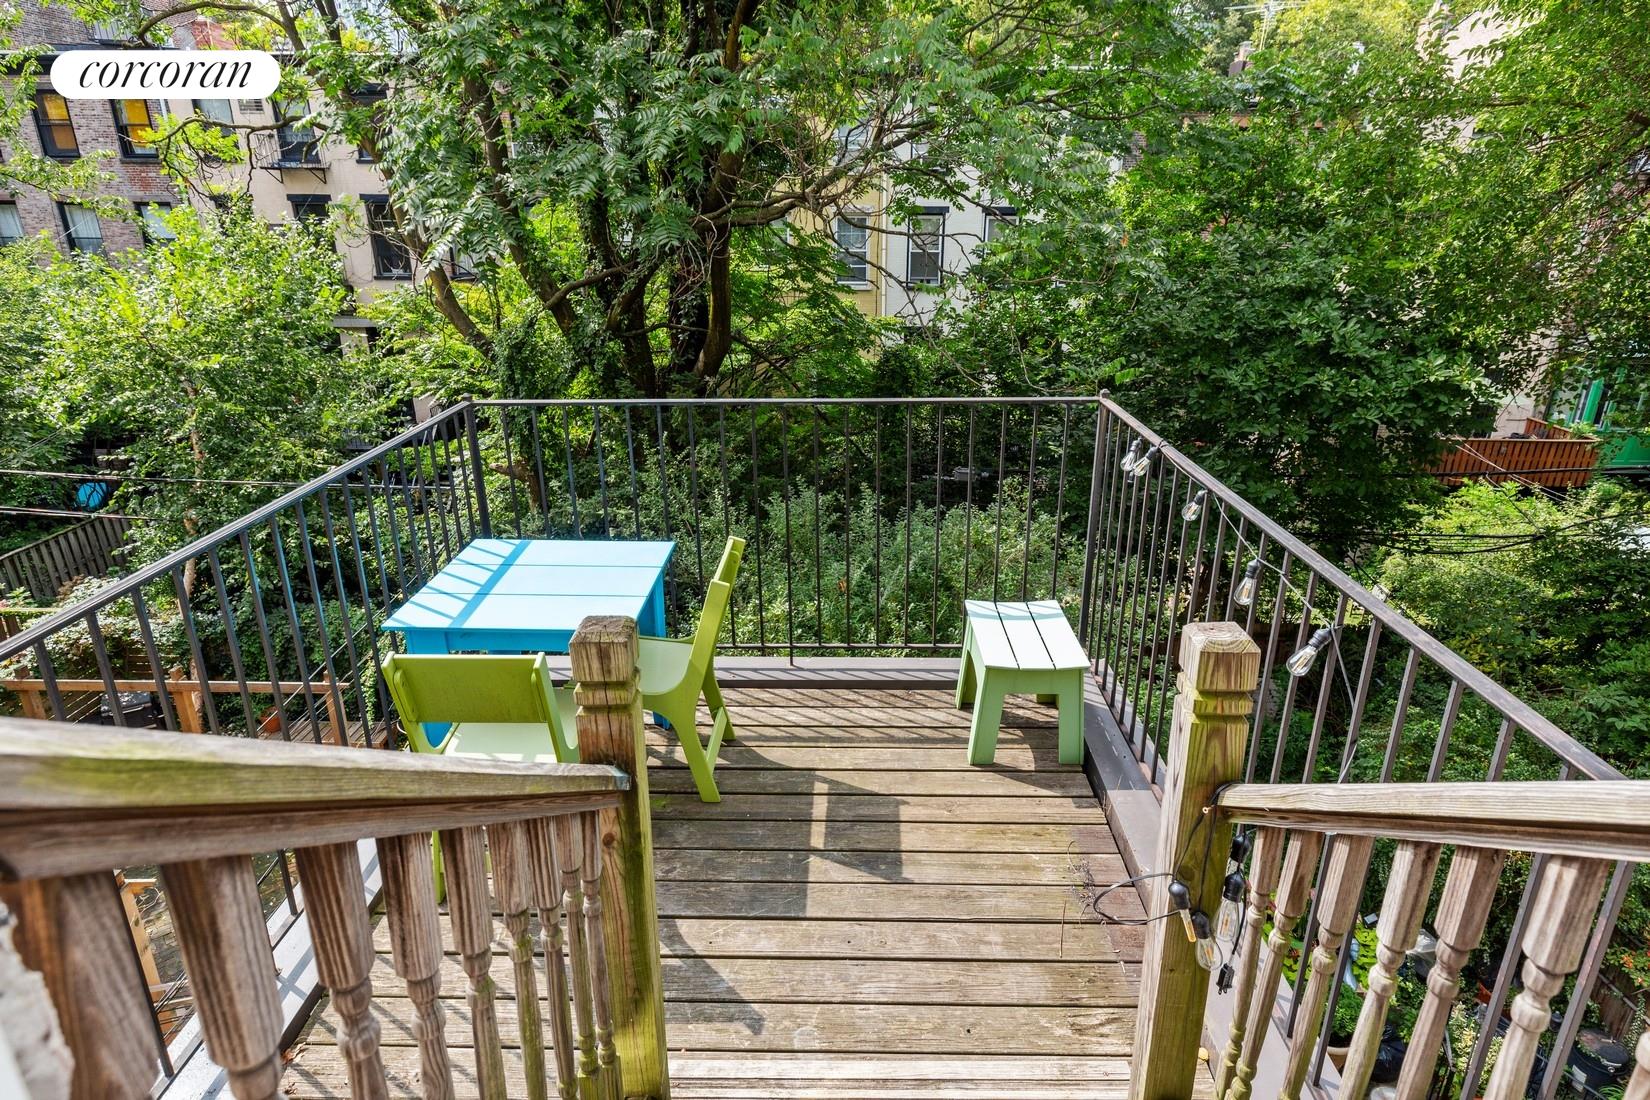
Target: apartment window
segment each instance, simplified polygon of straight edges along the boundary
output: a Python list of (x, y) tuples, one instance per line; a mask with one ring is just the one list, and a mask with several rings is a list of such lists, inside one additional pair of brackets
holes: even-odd
[(196, 115), (203, 120), (216, 126), (219, 132), (227, 136), (233, 133), (233, 113), (231, 101), (227, 99), (197, 99), (192, 102)]
[(362, 196), (372, 244), (375, 277), (386, 279), (406, 279), (412, 276), (412, 258), (410, 252), (399, 236), (387, 196)]
[(237, 101), (237, 106), (240, 111), (245, 114), (252, 114), (261, 115), (265, 113), (265, 107), (264, 100), (260, 99), (241, 99)]
[(0, 247), (16, 243), (23, 238), (23, 231), (21, 221), (14, 202), (5, 201), (0, 203)]
[(859, 124), (839, 126), (836, 131), (839, 161), (848, 161), (866, 148), (870, 135), (868, 122)]
[(35, 97), (35, 114), (42, 150), (46, 155), (59, 158), (74, 158), (80, 155), (78, 142), (67, 101), (59, 94), (49, 91), (39, 91)]
[(153, 143), (154, 128), (148, 101), (134, 100), (112, 100), (112, 108), (122, 156), (130, 158), (155, 158), (159, 154)]
[(175, 209), (171, 202), (140, 202), (136, 204), (141, 219), (143, 236), (146, 244), (164, 244), (175, 239), (176, 235), (164, 219)]
[(308, 104), (304, 102), (278, 101), (275, 105), (276, 115), (278, 119), (277, 138), (279, 145), (279, 163), (284, 164), (320, 164), (319, 141), (313, 127), (298, 122), (308, 114)]
[(909, 225), (907, 281), (914, 284), (937, 285), (941, 282), (946, 212), (944, 208), (929, 208), (914, 217)]
[(863, 283), (868, 281), (868, 243), (869, 239), (868, 218), (863, 215), (843, 215), (836, 220), (835, 237), (838, 248), (838, 260), (842, 267), (838, 277), (839, 283)]
[(75, 251), (94, 254), (102, 254), (104, 250), (103, 238), (98, 218), (94, 212), (82, 206), (71, 204), (59, 203), (58, 207), (69, 247)]
[(124, 41), (128, 36), (121, 24), (116, 20), (95, 21), (89, 24), (91, 38), (95, 41), (101, 43), (116, 43)]
[(325, 222), (329, 217), (330, 195), (292, 194), (288, 196), (294, 217), (298, 220), (306, 223)]
[(998, 239), (1017, 222), (1017, 210), (1010, 206), (987, 207), (984, 234), (984, 240), (988, 245)]

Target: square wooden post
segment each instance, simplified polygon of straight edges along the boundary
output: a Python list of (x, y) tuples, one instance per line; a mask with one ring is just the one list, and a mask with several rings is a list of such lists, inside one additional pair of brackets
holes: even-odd
[(638, 645), (636, 621), (623, 616), (594, 616), (583, 619), (569, 646), (576, 685), (578, 745), (580, 762), (612, 765), (625, 771), (633, 779), (615, 811), (602, 813), (603, 858), (609, 871), (602, 878), (602, 926), (607, 949), (612, 1019), (624, 1097), (669, 1098), (669, 1086), (650, 809), (642, 705), (638, 682)]
[[(1206, 810), (1218, 786), (1241, 777), (1261, 651), (1238, 623), (1191, 623), (1181, 635), (1179, 675), (1170, 738), (1167, 777), (1154, 870), (1170, 872), (1188, 887), (1192, 904), (1213, 919), (1220, 900), (1231, 835), (1230, 826), (1219, 826)], [(1196, 962), (1195, 949), (1178, 917), (1154, 920), (1147, 928), (1129, 1100), (1184, 1100), (1192, 1096), (1210, 974)], [(1172, 912), (1168, 878), (1154, 879), (1148, 916), (1155, 918)]]

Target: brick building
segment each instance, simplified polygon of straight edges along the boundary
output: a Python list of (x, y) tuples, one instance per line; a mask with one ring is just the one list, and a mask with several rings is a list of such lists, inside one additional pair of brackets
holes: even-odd
[[(21, 148), (62, 161), (73, 161), (98, 152), (110, 154), (99, 163), (99, 171), (108, 178), (96, 188), (100, 195), (117, 198), (132, 212), (128, 218), (101, 216), (84, 206), (60, 201), (31, 188), (0, 192), (0, 244), (48, 231), (64, 251), (77, 250), (110, 254), (144, 245), (145, 239), (167, 232), (155, 216), (185, 201), (159, 167), (157, 152), (143, 141), (148, 126), (169, 112), (188, 113), (191, 104), (146, 100), (69, 100), (55, 93), (47, 74), (58, 52), (102, 47), (122, 36), (119, 28), (84, 23), (64, 8), (23, 5), (20, 24), (12, 33), (14, 45), (45, 45), (52, 51), (42, 58), (32, 115), (9, 140), (0, 140), (0, 159), (10, 159)], [(174, 28), (173, 45), (180, 48), (193, 45), (185, 28)]]

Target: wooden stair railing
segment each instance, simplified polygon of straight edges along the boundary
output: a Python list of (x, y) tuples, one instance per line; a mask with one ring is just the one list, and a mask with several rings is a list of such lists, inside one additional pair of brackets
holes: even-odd
[[(1248, 1100), (1268, 1046), (1283, 968), (1297, 924), (1310, 906), (1315, 914), (1300, 964), (1308, 969), (1275, 1072), (1280, 1100), (1298, 1100), (1317, 1050), (1347, 938), (1360, 910), (1374, 846), (1379, 839), (1394, 844), (1376, 929), (1378, 947), (1340, 1079), (1340, 1097), (1364, 1100), (1402, 965), (1418, 939), (1441, 863), (1448, 868), (1431, 922), (1439, 942), (1396, 1086), (1397, 1100), (1424, 1100), (1430, 1093), (1463, 966), (1483, 936), (1508, 850), (1531, 853), (1532, 903), (1514, 949), (1521, 951), (1523, 988), (1512, 1003), (1506, 1033), (1483, 1095), (1488, 1100), (1521, 1100), (1526, 1094), (1541, 1037), (1552, 1025), (1551, 1002), (1581, 963), (1607, 876), (1615, 862), (1650, 863), (1650, 781), (1330, 784), (1236, 784), (1244, 757), (1248, 695), (1256, 683), (1248, 639), (1236, 624), (1191, 624), (1183, 641), (1159, 852), (1176, 854), (1165, 866), (1212, 921), (1227, 868), (1233, 826), (1253, 826), (1245, 911), (1233, 961), (1233, 1022), (1222, 1046), (1208, 1053), (1216, 1100)], [(1168, 877), (1153, 893), (1145, 956), (1131, 1100), (1186, 1100), (1195, 1084), (1210, 974), (1195, 962), (1195, 948), (1174, 912)], [(1650, 1100), (1650, 1038), (1643, 1038), (1626, 1091), (1629, 1100)]]
[[(318, 974), (331, 996), (353, 1096), (387, 1096), (371, 982), (372, 939), (358, 843), (375, 840), (394, 967), (415, 1007), (422, 1095), (452, 1097), (453, 1072), (439, 999), (442, 948), (431, 863), (431, 833), (442, 839), (453, 940), (466, 976), (477, 1085), (487, 1100), (507, 1095), (491, 968), (496, 898), (518, 990), (519, 1033), (528, 1097), (668, 1097), (635, 624), (627, 619), (589, 619), (572, 641), (584, 765), (541, 765), (99, 728), (29, 720), (0, 720), (0, 867), (5, 900), (18, 919), (18, 952), (44, 976), (74, 1061), (71, 1096), (146, 1098), (157, 1078), (159, 1053), (147, 981), (134, 955), (114, 868), (158, 863), (206, 1046), (238, 1100), (269, 1100), (280, 1095), (282, 1027), (275, 966), (250, 857), (275, 848), (294, 849)], [(550, 1039), (540, 1015), (530, 921), (536, 909), (541, 928)]]

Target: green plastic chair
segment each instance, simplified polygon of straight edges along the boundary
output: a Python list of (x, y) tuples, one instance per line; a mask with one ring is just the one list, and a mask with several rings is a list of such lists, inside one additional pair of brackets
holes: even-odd
[[(414, 752), (486, 757), (533, 762), (577, 762), (574, 691), (554, 688), (547, 658), (542, 655), (511, 656), (390, 654), (382, 662), (382, 672)], [(452, 724), (439, 744), (431, 744), (426, 724)]]
[[(736, 739), (733, 727), (715, 676), (713, 660), (715, 644), (727, 611), (745, 546), (743, 538), (730, 537), (707, 591), (705, 602), (694, 637), (687, 640), (642, 637), (639, 642), (640, 687), (644, 708), (667, 720), (678, 738), (702, 802), (720, 802), (713, 774), (721, 746)], [(712, 713), (713, 725), (708, 745), (701, 741), (697, 725), (697, 708), (702, 695)]]
[[(478, 756), (527, 762), (577, 762), (574, 690), (554, 689), (546, 656), (389, 654), (380, 665), (413, 752), (461, 756)], [(432, 837), (432, 867), (436, 898), (444, 898), (444, 871), (438, 837)], [(451, 724), (438, 745), (431, 742), (426, 724)]]

